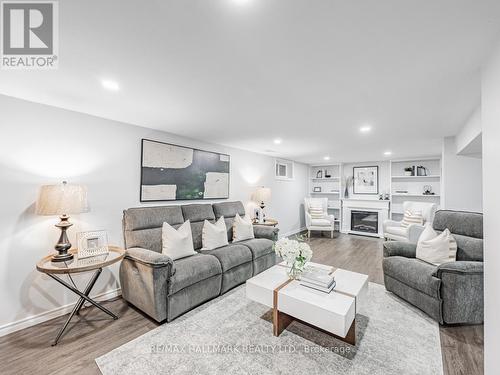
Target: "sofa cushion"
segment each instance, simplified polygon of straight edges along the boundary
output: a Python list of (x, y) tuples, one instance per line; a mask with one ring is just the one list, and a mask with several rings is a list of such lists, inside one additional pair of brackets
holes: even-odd
[(204, 221), (202, 232), (202, 244), (203, 246), (201, 250), (209, 250), (228, 245), (227, 230), (223, 217), (220, 217), (214, 225), (207, 220)]
[(166, 222), (173, 226), (177, 224), (183, 224), (185, 220), (182, 213), (181, 206), (162, 206), (158, 207), (147, 207), (131, 208), (124, 211), (123, 222), (125, 231), (131, 230), (135, 231), (137, 230), (155, 228), (161, 228), (164, 222)]
[(327, 219), (311, 219), (311, 225), (314, 226), (320, 226), (331, 227), (332, 225), (331, 221)]
[(190, 222), (202, 222), (205, 220), (211, 221), (215, 220), (215, 215), (211, 204), (190, 204), (181, 206), (184, 220), (190, 220)]
[(233, 268), (238, 266), (252, 261), (252, 253), (249, 248), (238, 243), (239, 244), (232, 244), (211, 250), (203, 251), (203, 254), (208, 254), (212, 255), (217, 258), (220, 263), (223, 273)]
[(255, 238), (253, 239), (245, 240), (238, 243), (244, 245), (250, 249), (252, 253), (253, 259), (256, 259), (260, 257), (274, 252), (273, 247), (274, 241), (264, 238)]
[(222, 270), (218, 259), (214, 256), (206, 254), (197, 254), (192, 256), (180, 259), (174, 261), (175, 274), (171, 278), (169, 284), (169, 295), (173, 294), (189, 286), (201, 281), (222, 273)]
[(412, 288), (416, 289), (434, 298), (439, 298), (439, 292), (441, 280), (433, 276), (433, 274), (436, 270), (436, 266), (430, 264), (417, 259), (414, 259), (397, 256), (383, 258), (383, 269), (385, 274)]
[(166, 222), (163, 224), (162, 235), (162, 253), (174, 260), (194, 255), (196, 254), (193, 247), (193, 242), (190, 223), (189, 220), (176, 229)]
[(183, 217), (182, 211), (180, 206), (163, 206), (159, 207), (149, 207), (131, 208), (123, 211), (123, 225), (126, 248), (138, 247), (148, 249), (157, 252), (162, 252), (162, 247), (161, 236), (163, 223), (166, 222), (175, 228), (179, 227), (185, 221)]
[(465, 212), (446, 210), (440, 210), (436, 212), (433, 224), (433, 228), (438, 231), (443, 231), (448, 228), (452, 234), (483, 239), (483, 215), (480, 213)]
[(249, 217), (242, 218), (237, 214), (233, 222), (233, 242), (239, 242), (244, 240), (251, 239), (255, 237), (252, 222)]
[(213, 208), (215, 215), (217, 219), (223, 216), (227, 219), (230, 218), (234, 218), (238, 213), (241, 217), (245, 215), (245, 209), (241, 201), (235, 202), (228, 202), (214, 203)]

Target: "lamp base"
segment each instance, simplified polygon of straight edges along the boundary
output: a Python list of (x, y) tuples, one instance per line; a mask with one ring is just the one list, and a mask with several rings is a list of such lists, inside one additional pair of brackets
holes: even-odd
[(75, 257), (68, 252), (72, 245), (69, 240), (66, 232), (68, 228), (73, 225), (69, 222), (69, 215), (61, 215), (59, 224), (54, 225), (61, 230), (61, 234), (57, 243), (55, 246), (55, 250), (59, 253), (52, 257), (51, 262), (63, 262), (71, 260)]
[(73, 254), (68, 254), (70, 253), (64, 254), (58, 253), (60, 254), (53, 255), (51, 259), (51, 262), (64, 262), (69, 261), (74, 259), (74, 258)]

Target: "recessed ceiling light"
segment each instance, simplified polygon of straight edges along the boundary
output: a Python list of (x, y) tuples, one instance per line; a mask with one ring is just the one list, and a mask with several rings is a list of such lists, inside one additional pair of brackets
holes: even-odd
[(385, 156), (389, 156), (393, 154), (392, 153), (391, 151), (385, 151), (384, 154)]
[(372, 130), (372, 126), (370, 125), (364, 125), (362, 126), (361, 126), (359, 130), (363, 133), (367, 133), (371, 131)]
[(274, 139), (274, 144), (281, 144), (282, 143), (282, 139), (278, 138)]
[(111, 91), (118, 91), (120, 88), (119, 84), (115, 81), (105, 79), (101, 81), (101, 83), (103, 87), (104, 88)]
[(326, 161), (330, 160), (330, 156), (325, 156), (322, 158)]

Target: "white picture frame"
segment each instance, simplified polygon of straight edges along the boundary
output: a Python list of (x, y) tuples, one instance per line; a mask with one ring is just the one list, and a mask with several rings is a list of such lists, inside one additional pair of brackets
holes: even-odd
[(78, 257), (81, 259), (108, 254), (109, 253), (107, 231), (103, 230), (98, 230), (94, 231), (81, 232), (77, 233), (77, 245)]

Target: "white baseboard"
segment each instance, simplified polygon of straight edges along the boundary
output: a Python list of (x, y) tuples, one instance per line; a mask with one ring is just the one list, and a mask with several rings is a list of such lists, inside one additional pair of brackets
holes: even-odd
[[(0, 326), (0, 337), (44, 322), (58, 317), (66, 314), (70, 313), (74, 306), (75, 302), (35, 315), (13, 322)], [(92, 297), (94, 299), (97, 301), (105, 301), (117, 297), (121, 295), (121, 288), (116, 288), (118, 289), (110, 290)]]
[(289, 237), (307, 230), (306, 227), (301, 227), (301, 228), (297, 230), (293, 230), (286, 233), (279, 233), (279, 238)]

